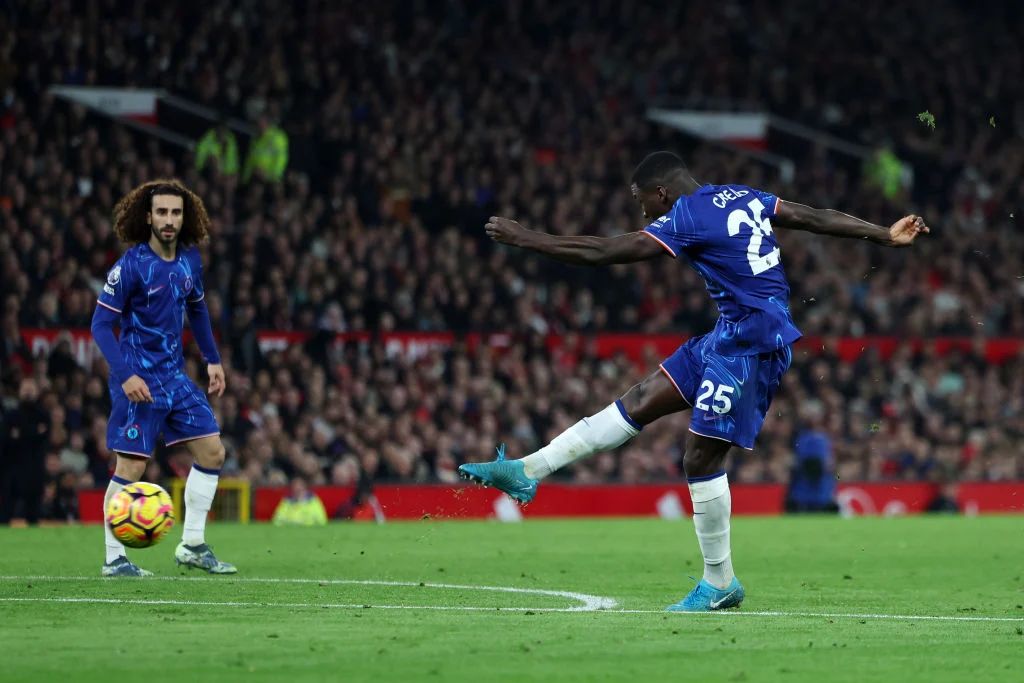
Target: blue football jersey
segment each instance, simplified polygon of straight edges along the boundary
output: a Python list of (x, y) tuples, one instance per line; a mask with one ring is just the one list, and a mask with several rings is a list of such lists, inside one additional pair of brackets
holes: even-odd
[(109, 272), (98, 300), (99, 304), (121, 315), (119, 348), (130, 369), (146, 381), (152, 391), (159, 390), (183, 372), (182, 335), (186, 302), (199, 302), (204, 296), (201, 274), (201, 260), (197, 247), (179, 248), (174, 261), (166, 261), (159, 257), (147, 243), (141, 243), (127, 250)]
[(718, 306), (720, 316), (713, 332), (715, 352), (727, 356), (742, 356), (774, 351), (799, 339), (801, 335), (792, 318), (788, 307), (789, 287), (781, 261), (781, 252), (770, 223), (780, 200), (772, 194), (740, 185), (704, 185), (693, 194), (680, 197), (669, 212), (646, 227), (645, 232), (659, 242), (674, 257), (684, 254), (705, 282), (707, 290)]

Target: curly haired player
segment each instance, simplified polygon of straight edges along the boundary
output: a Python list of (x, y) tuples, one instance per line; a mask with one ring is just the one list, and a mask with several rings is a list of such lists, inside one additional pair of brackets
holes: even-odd
[[(206, 396), (183, 371), (182, 334), (185, 312), (208, 368), (210, 394), (222, 395), (226, 384), (204, 297), (200, 255), (196, 245), (206, 239), (210, 222), (202, 200), (176, 179), (148, 181), (125, 196), (114, 208), (114, 229), (121, 241), (133, 244), (110, 269), (90, 325), (95, 340), (110, 366), (109, 388), (112, 401), (106, 444), (117, 456), (116, 468), (105, 495), (104, 506), (119, 489), (141, 478), (160, 434), (167, 445), (185, 443), (195, 460), (185, 487), (186, 509), (182, 540), (174, 552), (178, 564), (200, 568), (214, 574), (235, 574), (235, 566), (217, 560), (204, 538), (207, 513), (211, 507), (225, 455), (218, 424)], [(143, 576), (151, 574), (127, 560), (124, 547), (105, 526), (106, 561), (102, 568), (102, 576)], [(113, 333), (116, 325), (121, 331), (119, 341)]]

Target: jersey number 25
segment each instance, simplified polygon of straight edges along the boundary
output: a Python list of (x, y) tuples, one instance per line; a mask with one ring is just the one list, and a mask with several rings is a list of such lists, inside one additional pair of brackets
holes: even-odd
[(742, 226), (749, 226), (752, 230), (747, 249), (747, 257), (753, 274), (758, 275), (780, 264), (780, 250), (776, 247), (764, 255), (760, 254), (763, 238), (772, 234), (772, 229), (768, 218), (762, 218), (765, 207), (759, 199), (755, 198), (748, 203), (749, 212), (740, 208), (729, 213), (727, 226), (729, 235), (734, 236), (738, 235)]

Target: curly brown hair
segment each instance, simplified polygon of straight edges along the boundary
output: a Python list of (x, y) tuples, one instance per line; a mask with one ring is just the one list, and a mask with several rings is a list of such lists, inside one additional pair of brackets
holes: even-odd
[(120, 241), (139, 243), (149, 241), (151, 234), (151, 227), (146, 218), (152, 208), (152, 198), (157, 195), (170, 195), (183, 197), (183, 221), (178, 243), (184, 247), (200, 243), (208, 239), (210, 222), (205, 206), (201, 199), (179, 180), (173, 178), (150, 181), (134, 189), (119, 201), (114, 208), (114, 230)]

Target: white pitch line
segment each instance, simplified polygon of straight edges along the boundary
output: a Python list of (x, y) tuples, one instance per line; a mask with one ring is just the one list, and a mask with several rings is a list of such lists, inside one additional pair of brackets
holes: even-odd
[[(747, 616), (780, 617), (866, 619), (891, 620), (904, 620), (909, 621), (920, 620), (943, 621), (979, 622), (1012, 622), (1019, 623), (1024, 622), (1024, 617), (959, 616), (955, 615), (911, 615), (899, 614), (800, 612), (776, 611), (759, 611), (731, 610), (714, 611), (716, 612), (674, 613), (699, 616), (710, 616), (717, 615), (734, 617)], [(665, 614), (665, 610), (648, 610), (614, 609), (602, 611), (612, 613)]]
[[(581, 605), (569, 608), (557, 608), (557, 611), (580, 611), (587, 612), (612, 609), (618, 606), (617, 600), (610, 598), (575, 592), (502, 586), (486, 586), (439, 583), (374, 580), (236, 577), (231, 578), (154, 576), (144, 578), (148, 581), (156, 580), (177, 582), (182, 581), (202, 581), (222, 583), (227, 582), (250, 583), (340, 585), (361, 585), (434, 588), (454, 590), (472, 590), (543, 596), (569, 599), (579, 601)], [(0, 581), (20, 581), (24, 580), (47, 581), (110, 581), (108, 577), (84, 576), (0, 576)], [(524, 610), (537, 611), (538, 608), (523, 608)], [(539, 608), (544, 612), (555, 608)], [(405, 608), (400, 605), (388, 608)], [(432, 609), (436, 607), (422, 607), (422, 609)], [(353, 606), (362, 608), (362, 604)], [(481, 607), (476, 609), (494, 609)]]
[[(508, 607), (415, 605), (378, 605), (347, 603), (274, 603), (264, 602), (133, 599), (66, 597), (33, 598), (4, 597), (0, 602), (116, 604), (154, 606), (268, 607), (283, 608), (418, 610), (449, 611), (496, 611), (519, 612), (574, 613), (585, 611), (580, 608)], [(778, 617), (846, 618), (915, 621), (919, 620), (977, 622), (1024, 622), (1024, 618), (975, 616), (908, 615), (837, 613), (785, 612), (779, 611), (742, 611), (731, 610), (707, 613), (674, 613), (685, 616)], [(666, 614), (665, 610), (611, 609), (589, 610), (605, 614)]]
[[(563, 597), (582, 601), (583, 605), (565, 608), (537, 607), (501, 607), (414, 605), (377, 605), (346, 603), (278, 603), (231, 601), (158, 600), (69, 597), (29, 598), (12, 597), (0, 598), (0, 602), (38, 602), (194, 606), (314, 608), (468, 611), (549, 612), (555, 613), (578, 612), (599, 612), (607, 614), (666, 614), (665, 610), (615, 609), (618, 603), (614, 599), (573, 592), (509, 587), (369, 580), (237, 577), (233, 578), (153, 576), (143, 580), (257, 583), (339, 585), (370, 585), (475, 590)], [(674, 613), (690, 616), (830, 618), (914, 621), (990, 622), (1023, 623), (1024, 617), (888, 614), (725, 610), (711, 613)], [(108, 581), (108, 578), (91, 576), (37, 576), (0, 576), (0, 581)]]
[(574, 613), (585, 611), (579, 607), (563, 608), (519, 607), (446, 606), (430, 605), (393, 605), (342, 603), (281, 603), (222, 601), (158, 600), (64, 597), (38, 598), (6, 598), (0, 598), (0, 602), (34, 602), (141, 605), (146, 606), (205, 606), (228, 607), (268, 607), (281, 608), (354, 609), (412, 610), (467, 611), (550, 612)]

